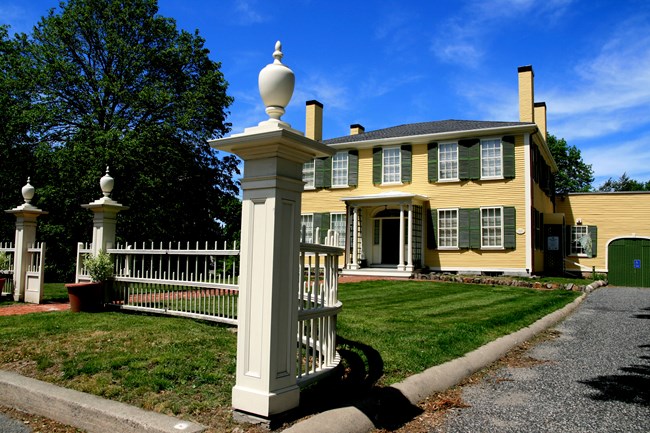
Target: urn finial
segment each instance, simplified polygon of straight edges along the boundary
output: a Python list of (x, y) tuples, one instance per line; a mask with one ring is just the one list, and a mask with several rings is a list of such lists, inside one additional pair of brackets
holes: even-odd
[(34, 195), (35, 189), (30, 183), (30, 176), (29, 178), (28, 176), (26, 185), (23, 186), (21, 191), (24, 199), (25, 203), (30, 203)]
[(109, 197), (113, 189), (114, 185), (114, 180), (109, 174), (109, 166), (107, 166), (106, 169), (106, 173), (100, 180), (100, 187), (104, 196), (105, 197)]
[(295, 76), (292, 70), (281, 62), (283, 55), (281, 42), (277, 41), (275, 45), (275, 50), (273, 54), (274, 62), (266, 66), (260, 71), (258, 79), (259, 91), (266, 108), (266, 112), (269, 116), (269, 120), (277, 122), (282, 122), (281, 117), (285, 112), (285, 108), (291, 99), (295, 85)]

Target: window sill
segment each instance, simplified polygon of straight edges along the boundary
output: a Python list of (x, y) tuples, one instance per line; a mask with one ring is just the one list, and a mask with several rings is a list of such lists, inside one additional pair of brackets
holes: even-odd
[(441, 251), (458, 251), (461, 249), (458, 247), (450, 247), (447, 246), (443, 247), (438, 247), (437, 249)]
[(395, 186), (404, 185), (404, 183), (400, 182), (383, 182), (378, 186)]
[(455, 183), (460, 182), (460, 179), (440, 179), (435, 183)]
[(505, 180), (505, 177), (503, 176), (496, 176), (492, 177), (482, 177), (478, 180), (484, 181), (499, 180)]
[(480, 249), (480, 250), (485, 251), (498, 251), (505, 250), (505, 247), (498, 246), (490, 247), (484, 247), (483, 245)]
[(351, 186), (349, 185), (334, 185), (330, 187), (332, 188), (330, 189), (344, 189), (351, 188)]
[(304, 189), (304, 191), (309, 191), (316, 190), (316, 188), (312, 186), (305, 186)]

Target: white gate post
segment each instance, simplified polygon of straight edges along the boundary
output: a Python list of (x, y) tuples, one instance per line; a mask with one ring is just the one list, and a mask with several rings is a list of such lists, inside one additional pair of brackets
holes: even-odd
[(100, 180), (100, 187), (104, 196), (88, 204), (81, 205), (83, 208), (91, 210), (94, 214), (93, 221), (92, 254), (97, 255), (100, 250), (105, 250), (114, 246), (116, 229), (117, 213), (123, 210), (129, 209), (129, 207), (124, 206), (110, 198), (114, 185), (114, 180), (109, 174), (109, 167), (106, 167), (106, 173)]
[(244, 160), (244, 176), (241, 182), (243, 192), (241, 233), (236, 382), (232, 392), (232, 405), (237, 414), (251, 414), (265, 419), (298, 406), (300, 397), (296, 374), (297, 352), (297, 321), (299, 273), (301, 195), (303, 191), (302, 165), (315, 157), (328, 156), (334, 153), (329, 147), (308, 138), (280, 119), (293, 93), (294, 77), (292, 71), (279, 61), (283, 57), (279, 41), (274, 54), (274, 64), (268, 65), (260, 72), (259, 85), (269, 119), (230, 137), (209, 141), (212, 147), (236, 154)]
[(8, 213), (15, 215), (16, 219), (14, 266), (14, 301), (24, 301), (32, 303), (40, 303), (42, 296), (43, 280), (40, 278), (37, 287), (30, 287), (29, 292), (26, 297), (27, 285), (27, 278), (26, 273), (30, 264), (28, 248), (34, 245), (36, 240), (36, 221), (39, 216), (48, 213), (30, 204), (34, 194), (34, 188), (30, 183), (29, 177), (26, 184), (21, 190), (24, 200), (23, 204), (13, 209), (4, 211)]

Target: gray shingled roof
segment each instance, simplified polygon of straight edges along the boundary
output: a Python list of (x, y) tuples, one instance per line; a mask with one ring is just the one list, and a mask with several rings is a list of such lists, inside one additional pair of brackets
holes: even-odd
[(324, 140), (323, 143), (328, 145), (332, 144), (373, 140), (401, 137), (405, 137), (438, 133), (475, 130), (503, 127), (525, 125), (531, 123), (521, 122), (474, 121), (470, 120), (445, 120), (441, 121), (422, 122), (402, 125), (371, 131), (367, 131), (363, 134), (351, 135)]

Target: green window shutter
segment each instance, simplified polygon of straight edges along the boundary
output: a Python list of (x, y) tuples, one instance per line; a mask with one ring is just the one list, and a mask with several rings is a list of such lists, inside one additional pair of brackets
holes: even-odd
[(329, 213), (323, 213), (322, 215), (320, 229), (320, 235), (321, 239), (319, 239), (319, 242), (323, 243), (327, 235), (327, 233), (330, 228), (330, 220), (331, 218)]
[(316, 158), (315, 160), (314, 158), (314, 187), (318, 188), (322, 188), (324, 184), (323, 176), (324, 174), (323, 170), (323, 166), (324, 160), (320, 158)]
[(475, 249), (481, 249), (481, 214), (480, 209), (476, 209), (469, 209), (469, 236), (470, 248)]
[(412, 145), (401, 145), (401, 179), (402, 183), (411, 183), (412, 179)]
[(465, 140), (459, 140), (458, 144), (459, 162), (459, 177), (461, 180), (476, 179), (480, 179), (480, 139), (467, 139)]
[(356, 187), (358, 184), (358, 150), (352, 150), (348, 152), (348, 185)]
[(332, 157), (326, 157), (328, 158), (324, 158), (322, 167), (323, 173), (323, 177), (322, 175), (323, 182), (322, 187), (326, 188), (330, 188), (331, 186), (331, 173), (332, 161)]
[(433, 142), (428, 144), (428, 181), (432, 183), (437, 182), (438, 178), (438, 142)]
[(470, 209), (459, 209), (458, 216), (458, 244), (459, 248), (470, 248)]
[(429, 217), (427, 220), (427, 249), (437, 249), (437, 209), (429, 209)]
[(374, 147), (373, 150), (373, 184), (378, 185), (382, 183), (382, 147)]
[(515, 207), (503, 207), (504, 234), (504, 238), (503, 242), (504, 248), (509, 249), (516, 249), (516, 212)]
[(588, 231), (591, 238), (592, 245), (592, 249), (591, 254), (589, 257), (596, 257), (597, 255), (597, 226), (589, 226)]
[(515, 163), (514, 150), (515, 136), (505, 136), (502, 138), (503, 154), (503, 170), (504, 178), (515, 178)]
[(565, 255), (568, 256), (571, 254), (572, 236), (572, 226), (569, 225), (565, 226), (566, 231), (565, 234)]

